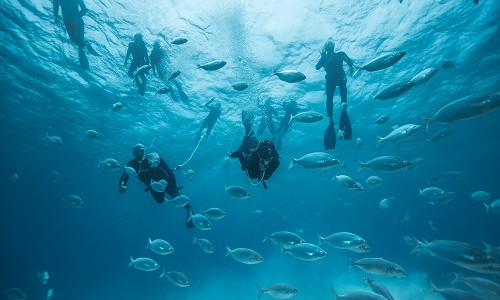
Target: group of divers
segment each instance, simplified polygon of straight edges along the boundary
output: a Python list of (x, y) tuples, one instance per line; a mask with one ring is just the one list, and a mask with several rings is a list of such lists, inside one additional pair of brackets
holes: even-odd
[[(300, 122), (311, 123), (323, 119), (320, 113), (309, 111), (302, 111), (295, 101), (286, 101), (283, 105), (285, 114), (278, 128), (274, 128), (272, 117), (276, 114), (271, 101), (267, 100), (264, 104), (258, 103), (263, 112), (258, 134), (262, 134), (267, 127), (274, 136), (273, 141), (267, 139), (259, 142), (252, 127), (255, 118), (252, 112), (242, 111), (242, 122), (246, 132), (238, 150), (227, 153), (232, 158), (238, 158), (242, 169), (250, 179), (256, 179), (267, 189), (266, 182), (280, 165), (279, 151), (283, 134), (287, 131), (292, 119)], [(342, 106), (338, 135), (344, 139), (352, 139), (351, 123), (347, 111), (347, 78), (343, 67), (344, 61), (349, 67), (349, 73), (352, 77), (362, 70), (371, 72), (389, 68), (405, 56), (406, 51), (399, 51), (380, 56), (359, 67), (354, 66), (353, 61), (343, 52), (335, 52), (335, 44), (329, 39), (320, 51), (321, 58), (316, 65), (316, 70), (325, 69), (326, 102), (329, 124), (324, 135), (324, 150), (335, 149), (337, 136), (333, 119), (333, 98), (336, 88), (339, 87)], [(158, 203), (164, 203), (166, 193), (172, 200), (181, 197), (174, 172), (179, 166), (173, 170), (155, 153), (148, 154), (144, 145), (138, 144), (132, 148), (133, 159), (128, 162), (118, 182), (118, 192), (125, 193), (129, 177), (136, 177), (146, 185), (146, 189)], [(427, 124), (426, 133), (431, 123), (450, 123), (482, 116), (500, 107), (500, 92), (486, 92), (465, 97), (451, 102), (440, 109), (431, 118), (423, 118)], [(165, 54), (158, 41), (154, 43), (152, 51), (149, 55), (147, 48), (141, 34), (136, 34), (133, 40), (128, 46), (125, 62), (126, 67), (129, 57), (133, 58), (127, 72), (138, 87), (138, 94), (144, 95), (146, 87), (146, 75), (149, 70), (159, 77), (165, 77), (163, 63)], [(89, 68), (88, 60), (85, 54), (85, 48), (91, 55), (99, 55), (84, 37), (84, 26), (82, 17), (88, 11), (82, 0), (53, 0), (55, 21), (59, 22), (58, 11), (61, 6), (64, 24), (70, 38), (78, 47), (80, 66), (85, 69)], [(373, 99), (386, 100), (401, 96), (415, 86), (425, 83), (436, 74), (437, 68), (427, 68), (409, 80), (398, 82), (386, 88), (376, 95)], [(396, 171), (408, 166), (409, 162), (394, 156), (381, 156), (361, 165), (377, 171)], [(222, 112), (220, 103), (212, 99), (204, 105), (210, 112), (203, 122), (197, 134), (197, 140), (201, 142), (203, 131), (208, 136)], [(301, 158), (303, 167), (312, 169), (326, 167), (338, 163), (331, 155), (321, 152), (315, 152)], [(383, 139), (398, 144), (413, 135), (421, 126), (409, 124), (395, 129)], [(282, 80), (289, 83), (299, 82), (307, 78), (301, 72), (288, 70), (273, 73)], [(415, 239), (416, 251), (430, 253), (443, 250), (439, 244), (434, 250), (432, 243), (422, 243)], [(198, 67), (213, 72), (223, 67), (226, 63), (222, 61), (213, 61)], [(187, 210), (187, 227), (194, 227), (192, 210), (189, 202), (179, 204)], [(277, 286), (263, 291), (272, 294), (276, 288), (278, 297), (285, 291), (294, 294), (290, 286)], [(245, 83), (239, 83), (232, 86), (235, 90), (242, 91), (249, 86)], [(171, 44), (184, 44), (188, 40), (184, 38), (176, 38)], [(451, 61), (443, 61), (442, 69), (455, 67)], [(180, 75), (178, 70), (168, 78), (171, 80)], [(167, 93), (170, 89), (162, 88), (157, 93)], [(461, 249), (466, 249), (458, 245), (454, 245)], [(472, 253), (474, 259), (477, 253)], [(444, 244), (443, 248), (450, 247)]]

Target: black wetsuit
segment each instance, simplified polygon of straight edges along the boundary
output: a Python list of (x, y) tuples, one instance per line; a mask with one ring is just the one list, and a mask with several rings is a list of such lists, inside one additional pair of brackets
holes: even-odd
[(198, 140), (200, 139), (202, 130), (206, 127), (206, 131), (205, 136), (208, 137), (212, 130), (217, 120), (220, 116), (222, 112), (220, 106), (215, 104), (210, 104), (214, 101), (212, 100), (205, 104), (205, 107), (209, 109), (209, 113), (208, 115), (204, 120), (198, 132), (197, 139)]
[[(154, 199), (159, 203), (164, 202), (164, 193), (160, 193), (153, 190), (149, 188), (151, 180), (158, 181), (162, 179), (166, 180), (168, 184), (165, 191), (172, 199), (179, 195), (175, 175), (163, 159), (160, 158), (160, 163), (154, 168), (147, 160), (143, 160), (140, 162), (136, 159), (131, 160), (127, 164), (128, 167), (132, 167), (138, 175), (138, 179), (142, 182), (147, 186), (146, 191), (150, 191)], [(119, 187), (122, 186), (126, 186), (129, 176), (125, 171), (120, 178), (118, 183)]]
[[(128, 73), (128, 77), (134, 78), (134, 74), (135, 70), (145, 65), (149, 64), (149, 58), (147, 49), (143, 41), (141, 42), (134, 42), (129, 43), (129, 44), (126, 56), (125, 62), (127, 62), (129, 56), (132, 55), (132, 61), (129, 68)], [(144, 74), (135, 78), (135, 82), (138, 88), (138, 94), (144, 95), (145, 91), (146, 83), (146, 78)]]
[(153, 74), (156, 75), (158, 74), (159, 77), (163, 77), (164, 73), (164, 70), (162, 64), (161, 64), (164, 57), (164, 51), (161, 47), (157, 46), (158, 47), (154, 47), (150, 54), (150, 60), (152, 68)]

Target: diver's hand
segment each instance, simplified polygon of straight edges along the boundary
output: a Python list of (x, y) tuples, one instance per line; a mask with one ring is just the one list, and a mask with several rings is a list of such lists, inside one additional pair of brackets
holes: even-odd
[(126, 190), (126, 186), (122, 185), (120, 186), (119, 187), (118, 192), (121, 193), (125, 193), (127, 189)]
[(354, 73), (353, 67), (350, 67), (349, 70), (349, 74), (352, 78), (353, 75), (353, 71)]

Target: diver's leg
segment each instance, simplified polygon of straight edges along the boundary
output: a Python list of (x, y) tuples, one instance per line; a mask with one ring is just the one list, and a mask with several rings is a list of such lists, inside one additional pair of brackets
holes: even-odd
[(145, 94), (146, 84), (146, 80), (147, 80), (144, 74), (143, 73), (140, 77), (141, 81), (140, 79), (139, 93), (140, 95), (144, 95)]
[(326, 102), (327, 110), (327, 114), (329, 118), (330, 122), (333, 122), (333, 99), (336, 87), (330, 80), (327, 80), (326, 83), (326, 94), (327, 98)]
[(272, 119), (272, 118), (273, 117), (269, 118), (268, 123), (268, 128), (270, 133), (274, 135), (276, 131), (275, 130), (274, 123)]
[(82, 69), (89, 69), (89, 64), (88, 60), (84, 51), (84, 48), (81, 46), (78, 47), (78, 52), (80, 65)]
[(351, 139), (352, 137), (352, 131), (351, 122), (347, 113), (347, 97), (346, 80), (344, 80), (339, 86), (341, 98), (342, 106), (340, 119), (339, 124), (339, 129), (343, 131), (344, 133), (344, 139)]
[(132, 62), (130, 65), (128, 72), (129, 73), (127, 73), (130, 78), (134, 78), (134, 73), (137, 68), (137, 66)]
[(250, 112), (243, 110), (242, 113), (242, 121), (245, 128), (245, 135), (249, 135), (252, 129), (251, 129), (253, 124), (254, 118), (254, 116), (252, 112)]
[(164, 193), (159, 193), (151, 189), (150, 190), (151, 194), (157, 203), (163, 203), (164, 201)]
[(264, 115), (261, 119), (259, 126), (258, 133), (258, 135), (262, 135), (262, 134), (264, 131), (266, 127), (266, 118)]

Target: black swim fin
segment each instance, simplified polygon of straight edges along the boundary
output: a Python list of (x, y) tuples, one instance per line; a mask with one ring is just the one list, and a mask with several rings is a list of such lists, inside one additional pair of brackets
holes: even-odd
[(343, 131), (344, 133), (344, 139), (348, 140), (351, 139), (352, 139), (352, 129), (350, 120), (346, 110), (343, 109), (341, 112), (340, 120), (339, 125), (339, 129)]
[(100, 54), (95, 51), (95, 50), (87, 40), (86, 42), (86, 47), (89, 53), (90, 54), (94, 56), (100, 56)]
[(82, 69), (89, 69), (89, 63), (87, 58), (82, 48), (80, 48), (79, 51), (79, 59), (80, 65)]
[(324, 144), (325, 150), (331, 149), (335, 149), (336, 143), (336, 134), (333, 120), (328, 126), (325, 132), (324, 137)]

